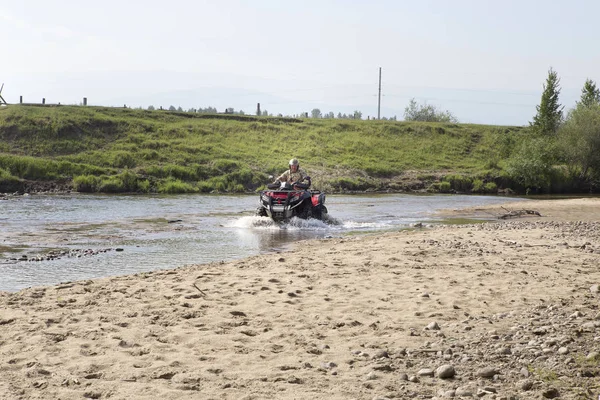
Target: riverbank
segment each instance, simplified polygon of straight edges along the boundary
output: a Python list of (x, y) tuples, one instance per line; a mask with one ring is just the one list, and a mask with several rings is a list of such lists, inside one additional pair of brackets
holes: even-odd
[[(600, 203), (598, 199), (526, 202), (526, 208), (538, 210), (542, 216), (528, 216), (500, 222), (421, 229), (342, 239), (338, 238), (303, 242), (293, 251), (262, 255), (232, 262), (190, 266), (174, 270), (71, 283), (0, 294), (0, 398), (127, 398), (286, 399), (307, 398), (346, 399), (423, 398), (450, 396), (497, 398), (595, 398), (600, 392), (599, 375), (600, 314), (598, 308), (600, 276)], [(449, 214), (499, 213), (503, 208), (492, 206), (467, 211), (449, 210)], [(522, 209), (523, 204), (504, 205), (504, 209)]]
[(13, 105), (0, 109), (0, 192), (11, 193), (37, 190), (28, 183), (45, 186), (64, 180), (70, 184), (68, 190), (98, 193), (239, 193), (252, 192), (266, 184), (270, 175), (277, 176), (285, 170), (291, 157), (297, 157), (312, 179), (313, 186), (328, 193), (364, 192), (412, 192), (416, 191), (494, 193), (499, 189), (525, 190), (518, 182), (507, 176), (502, 161), (528, 136), (528, 128), (484, 125), (337, 119), (268, 117), (141, 110), (104, 107), (36, 107)]

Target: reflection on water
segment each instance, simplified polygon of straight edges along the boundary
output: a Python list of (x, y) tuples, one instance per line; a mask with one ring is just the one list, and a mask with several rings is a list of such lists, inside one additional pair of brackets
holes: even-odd
[[(444, 208), (457, 208), (507, 202), (513, 199), (500, 197), (431, 195), (425, 196), (392, 194), (394, 195), (328, 196), (327, 203), (331, 219), (326, 223), (316, 220), (293, 220), (288, 224), (279, 225), (266, 218), (252, 216), (259, 200), (255, 196), (191, 195), (169, 196), (133, 196), (83, 195), (27, 196), (0, 202), (0, 290), (14, 291), (22, 288), (90, 278), (127, 274), (199, 263), (237, 259), (265, 252), (284, 250), (301, 240), (331, 237), (382, 230), (397, 230), (418, 222), (435, 222), (434, 211)], [(113, 249), (107, 252), (91, 256), (66, 257), (56, 260), (36, 262), (15, 260), (24, 256), (31, 257), (45, 254), (54, 249), (62, 250), (87, 249)]]

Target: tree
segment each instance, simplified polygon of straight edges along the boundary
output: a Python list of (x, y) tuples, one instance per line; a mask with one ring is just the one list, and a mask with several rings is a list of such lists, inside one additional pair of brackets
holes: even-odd
[(172, 104), (169, 108), (169, 111), (176, 111), (176, 109)]
[(154, 111), (155, 109), (156, 108), (152, 105), (151, 104), (148, 108), (149, 111)]
[(362, 119), (362, 112), (357, 110), (355, 110), (353, 114), (353, 118), (356, 119)]
[(600, 178), (600, 104), (596, 103), (588, 106), (579, 106), (569, 112), (564, 124), (559, 130), (558, 135), (558, 145), (561, 150), (567, 165), (572, 175), (582, 180), (590, 180)]
[(587, 79), (582, 90), (581, 99), (577, 104), (586, 107), (596, 104), (600, 104), (600, 89), (598, 89), (594, 81)]
[(404, 117), (405, 121), (439, 122), (454, 123), (458, 122), (457, 118), (449, 111), (442, 111), (433, 105), (425, 104), (418, 104), (413, 97), (409, 102), (409, 103), (404, 112)]
[(559, 84), (560, 81), (556, 72), (551, 68), (550, 68), (546, 82), (543, 87), (543, 91), (541, 99), (540, 105), (536, 106), (537, 113), (534, 117), (533, 122), (530, 123), (531, 127), (538, 133), (544, 135), (554, 135), (557, 131), (563, 118), (563, 111), (564, 106), (560, 105), (559, 100), (560, 89)]
[(311, 111), (311, 117), (314, 118), (320, 118), (322, 117), (322, 113), (321, 113), (320, 109), (316, 108)]
[(342, 119), (343, 117), (341, 113), (342, 112), (338, 112), (337, 117), (338, 119)]

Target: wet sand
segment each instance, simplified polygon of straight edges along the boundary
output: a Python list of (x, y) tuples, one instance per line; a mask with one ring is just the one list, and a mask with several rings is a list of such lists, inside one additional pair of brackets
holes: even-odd
[(446, 210), (444, 216), (500, 215), (508, 210), (531, 209), (541, 213), (490, 223), (419, 229), (364, 236), (300, 242), (294, 250), (252, 257), (234, 262), (187, 266), (179, 269), (27, 289), (16, 293), (0, 293), (0, 399), (370, 399), (439, 398), (457, 396), (465, 398), (596, 398), (600, 391), (600, 318), (598, 286), (600, 282), (600, 199), (577, 199), (519, 203), (466, 210)]

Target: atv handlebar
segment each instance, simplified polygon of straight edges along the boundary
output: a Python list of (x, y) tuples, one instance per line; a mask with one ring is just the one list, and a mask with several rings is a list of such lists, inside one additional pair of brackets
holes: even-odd
[[(267, 188), (271, 190), (275, 190), (279, 189), (284, 190), (291, 190), (293, 189), (298, 190), (298, 189), (302, 190), (306, 190), (310, 188), (311, 184), (311, 178), (308, 176), (301, 180), (288, 184), (285, 182), (275, 182), (267, 184)], [(305, 181), (308, 181), (308, 183), (301, 183)]]

